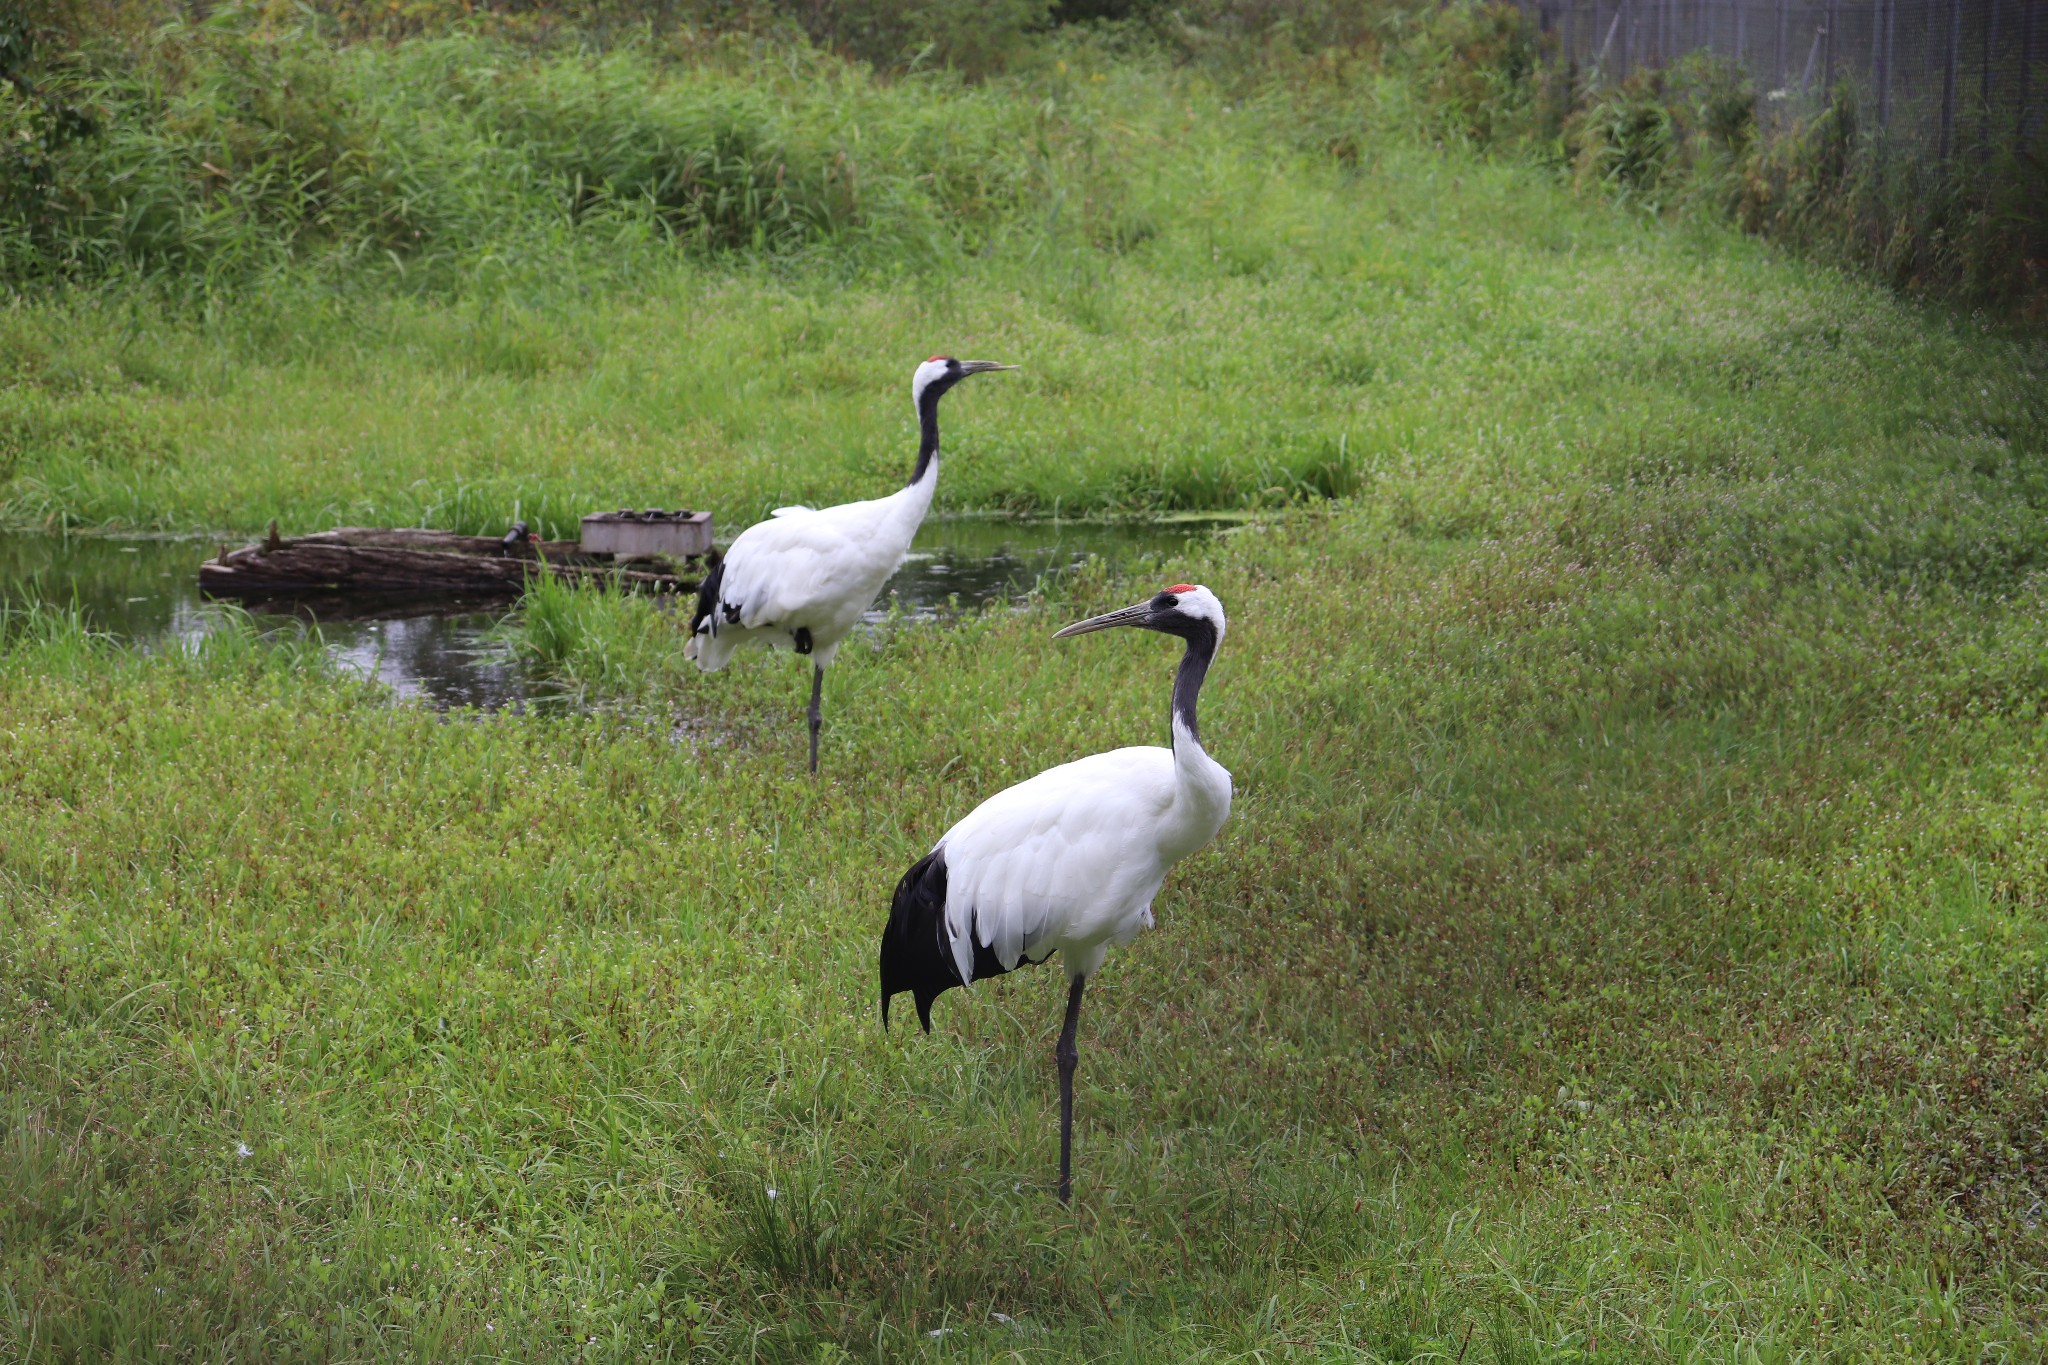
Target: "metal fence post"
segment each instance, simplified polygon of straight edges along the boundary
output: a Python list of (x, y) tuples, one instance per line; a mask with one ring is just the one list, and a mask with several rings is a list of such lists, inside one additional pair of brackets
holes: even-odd
[(1836, 32), (1838, 21), (1838, 0), (1827, 0), (1823, 80), (1823, 92), (1830, 97), (1835, 75), (1836, 51)]
[(1895, 22), (1898, 0), (1879, 0), (1881, 41), (1883, 55), (1878, 84), (1879, 127), (1888, 127), (1895, 56), (1894, 42)]
[(2001, 6), (1998, 0), (1987, 0), (1987, 19), (1982, 31), (1982, 41), (1980, 63), (1980, 144), (1978, 150), (1980, 159), (1988, 158), (1995, 138), (1992, 92), (1993, 84), (1993, 55), (1998, 49)]
[(1787, 85), (1789, 0), (1778, 0), (1777, 29), (1773, 84), (1773, 88), (1782, 88)]
[(2021, 9), (2022, 33), (2019, 50), (2019, 67), (2016, 98), (2017, 110), (2015, 133), (2015, 145), (2024, 145), (2028, 129), (2030, 96), (2030, 81), (2036, 5), (2030, 0), (2022, 0)]
[(1947, 0), (1950, 18), (1945, 66), (1938, 157), (1945, 162), (1951, 154), (1958, 59), (1961, 36), (1961, 0)]

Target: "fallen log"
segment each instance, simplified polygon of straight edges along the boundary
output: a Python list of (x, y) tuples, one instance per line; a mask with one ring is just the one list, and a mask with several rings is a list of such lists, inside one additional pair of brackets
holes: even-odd
[(263, 543), (221, 553), (199, 566), (199, 586), (210, 594), (246, 598), (338, 593), (429, 596), (508, 597), (520, 594), (529, 578), (544, 575), (573, 584), (615, 583), (632, 590), (671, 594), (694, 593), (698, 581), (672, 560), (615, 560), (609, 555), (584, 554), (576, 541), (506, 543), (494, 537), (466, 536), (439, 530), (344, 528), (289, 539), (278, 537), (275, 525)]

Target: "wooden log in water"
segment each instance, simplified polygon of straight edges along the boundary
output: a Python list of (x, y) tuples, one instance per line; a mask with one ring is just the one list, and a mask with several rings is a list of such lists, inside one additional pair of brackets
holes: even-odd
[(677, 594), (695, 592), (696, 580), (671, 561), (613, 561), (607, 556), (584, 555), (575, 541), (507, 545), (498, 539), (433, 530), (346, 528), (289, 539), (278, 538), (274, 530), (264, 543), (221, 553), (199, 566), (200, 587), (211, 594), (243, 597), (330, 593), (444, 595), (481, 597), (517, 595), (530, 577), (544, 574), (571, 583), (613, 582), (640, 591)]
[(563, 563), (586, 562), (611, 562), (609, 557), (585, 556), (578, 540), (564, 540), (506, 544), (500, 537), (464, 535), (436, 529), (343, 527), (299, 537), (284, 543), (296, 546), (337, 546), (355, 548), (385, 548), (535, 560), (537, 551), (549, 561)]

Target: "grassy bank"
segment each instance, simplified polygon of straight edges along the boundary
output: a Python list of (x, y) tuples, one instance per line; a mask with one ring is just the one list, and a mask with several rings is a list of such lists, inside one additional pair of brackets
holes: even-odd
[[(1605, 225), (1511, 171), (1387, 157), (1385, 192), (1436, 227), (1382, 258), (1381, 300), (1357, 330), (1414, 424), (1349, 502), (1286, 519), (1160, 571), (1216, 586), (1234, 615), (1204, 719), (1241, 792), (1227, 835), (1168, 888), (1155, 932), (1104, 977), (1085, 1031), (1079, 1204), (1051, 1204), (1054, 981), (1028, 973), (948, 1001), (935, 1038), (882, 1035), (873, 1012), (873, 943), (892, 877), (974, 799), (1051, 761), (1159, 733), (1170, 648), (1049, 645), (1054, 623), (1157, 585), (1078, 583), (1040, 611), (903, 634), (835, 672), (824, 782), (799, 780), (801, 679), (768, 658), (711, 678), (679, 674), (670, 623), (631, 603), (549, 619), (548, 656), (630, 703), (610, 720), (440, 719), (247, 645), (197, 660), (113, 653), (51, 623), (16, 629), (0, 670), (0, 835), (5, 1339), (10, 1355), (311, 1358), (956, 1357), (1638, 1359), (2039, 1359), (2044, 1044), (2039, 705), (2045, 684), (2042, 352), (1763, 257), (1743, 242)], [(1046, 423), (1221, 402), (1184, 372), (1114, 396), (994, 384), (959, 402), (962, 468), (1011, 415)], [(1249, 366), (1217, 339), (1215, 383), (1265, 432), (1355, 395), (1323, 346)], [(1144, 322), (1175, 355), (1171, 314), (1128, 312), (1125, 336), (1070, 352), (1107, 386)], [(1573, 227), (1546, 285), (1536, 245), (1489, 257), (1507, 219)], [(1321, 294), (1296, 291), (1272, 327), (1311, 337)], [(1274, 259), (1320, 261), (1314, 234), (1270, 239)]]
[[(1456, 545), (1393, 533), (1367, 510), (1246, 533), (1183, 572), (1223, 591), (1234, 623), (1205, 718), (1241, 789), (1234, 824), (1167, 892), (1156, 932), (1104, 976), (1084, 1048), (1081, 1200), (1070, 1216), (1050, 1201), (1055, 981), (1029, 973), (948, 1001), (937, 1036), (883, 1035), (873, 1012), (873, 941), (893, 876), (976, 796), (1047, 762), (1159, 732), (1171, 649), (1050, 647), (1054, 623), (1141, 589), (1083, 584), (1075, 601), (948, 631), (911, 631), (836, 672), (825, 781), (800, 781), (799, 678), (766, 662), (670, 691), (648, 721), (442, 720), (246, 648), (198, 661), (100, 655), (61, 629), (14, 644), (0, 672), (5, 764), (4, 1217), (9, 1354), (301, 1358), (994, 1357), (1236, 1358), (1725, 1359), (2038, 1358), (2043, 1089), (2039, 703), (2048, 678), (2039, 578), (2008, 553), (2009, 595), (1926, 581), (1905, 565), (1802, 569), (1858, 556), (1810, 485), (1785, 470), (1601, 485), (1517, 511), (1499, 538)], [(1908, 430), (1884, 449), (1893, 516), (1920, 516), (1907, 475), (1944, 467), (1957, 447)], [(1753, 519), (1776, 491), (1803, 531)], [(615, 650), (650, 649), (631, 614), (616, 627)]]
[[(1845, 334), (1831, 316), (1863, 296), (1707, 226), (1644, 227), (1558, 191), (1545, 171), (1428, 145), (1435, 118), (1407, 79), (1360, 67), (1308, 68), (1242, 88), (1077, 42), (1044, 69), (969, 88), (945, 76), (885, 86), (815, 55), (798, 71), (742, 53), (677, 64), (642, 55), (540, 56), (474, 39), (336, 51), (282, 40), (269, 61), (306, 63), (336, 127), (271, 129), (222, 78), (179, 96), (184, 142), (126, 153), (163, 183), (133, 212), (110, 199), (50, 253), (112, 253), (72, 284), (22, 293), (0, 311), (0, 517), (15, 523), (197, 530), (424, 523), (496, 532), (517, 512), (562, 533), (593, 506), (691, 503), (739, 525), (777, 504), (871, 495), (902, 477), (913, 440), (904, 386), (910, 363), (934, 351), (984, 352), (1027, 368), (951, 399), (942, 506), (1059, 513), (1257, 507), (1450, 482), (1482, 505), (1545, 485), (1553, 468), (1628, 447), (1677, 411), (1747, 426), (1756, 387), (1789, 382), (1779, 351)], [(320, 150), (387, 177), (344, 195), (286, 195), (279, 166)], [(274, 170), (243, 198), (186, 173), (257, 154)], [(1836, 396), (1816, 389), (1781, 419), (1799, 439), (1836, 426)], [(1906, 376), (1925, 367), (1876, 338), (1859, 355)], [(395, 203), (420, 232), (402, 251), (379, 239)], [(739, 150), (708, 170), (694, 156), (729, 133)]]
[[(1014, 382), (954, 399), (944, 505), (1049, 512), (1238, 507), (1353, 492), (1375, 462), (1407, 457), (1418, 425), (1492, 420), (1486, 405), (1446, 414), (1434, 394), (1446, 360), (1473, 386), (1496, 386), (1518, 329), (1536, 325), (1514, 297), (1569, 288), (1581, 253), (1612, 265), (1626, 233), (1551, 196), (1525, 217), (1518, 172), (1468, 165), (1477, 191), (1446, 215), (1437, 171), (1418, 139), (1395, 140), (1377, 171), (1329, 153), (1331, 132), (1389, 120), (1366, 90), (1333, 89), (1320, 127), (1280, 88), (1249, 104), (1192, 75), (1095, 54), (1014, 82), (965, 90), (945, 78), (884, 88), (818, 58), (806, 72), (525, 55), (455, 39), (399, 65), (366, 49), (324, 58), (354, 111), (395, 89), (368, 139), (383, 159), (467, 170), (415, 177), (455, 208), (401, 255), (381, 246), (382, 205), (216, 203), (172, 173), (192, 202), (149, 243), (80, 222), (77, 253), (111, 252), (112, 281), (21, 298), (0, 317), (0, 514), (15, 522), (196, 528), (423, 521), (481, 530), (536, 512), (556, 530), (593, 506), (686, 501), (743, 522), (780, 503), (862, 496), (900, 479), (913, 437), (904, 395), (909, 364), (935, 350), (992, 350), (1027, 367)], [(668, 208), (621, 157), (666, 139), (688, 164), (710, 109), (755, 145), (731, 175), (776, 180), (785, 161), (840, 170), (817, 203), (770, 205), (710, 236), (700, 201)], [(221, 288), (192, 292), (188, 256), (223, 272)], [(859, 211), (828, 199), (860, 183)], [(612, 121), (591, 131), (593, 100)]]

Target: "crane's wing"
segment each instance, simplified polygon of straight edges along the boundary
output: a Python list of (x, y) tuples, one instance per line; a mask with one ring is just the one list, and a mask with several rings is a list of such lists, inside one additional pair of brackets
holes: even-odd
[(1175, 800), (1176, 788), (1171, 750), (1134, 746), (1096, 755), (1046, 771), (995, 795), (954, 826), (938, 844), (946, 865), (945, 929), (961, 982), (990, 973), (976, 963), (985, 948), (1006, 972), (1025, 960), (1039, 961), (1061, 946), (1100, 942), (1149, 905), (1167, 870), (1156, 836)]
[(847, 593), (858, 594), (871, 582), (876, 592), (901, 555), (892, 546), (862, 534), (859, 519), (832, 515), (842, 509), (775, 517), (746, 529), (726, 552), (720, 598), (725, 617), (745, 627), (776, 623), (817, 604), (837, 604)]

